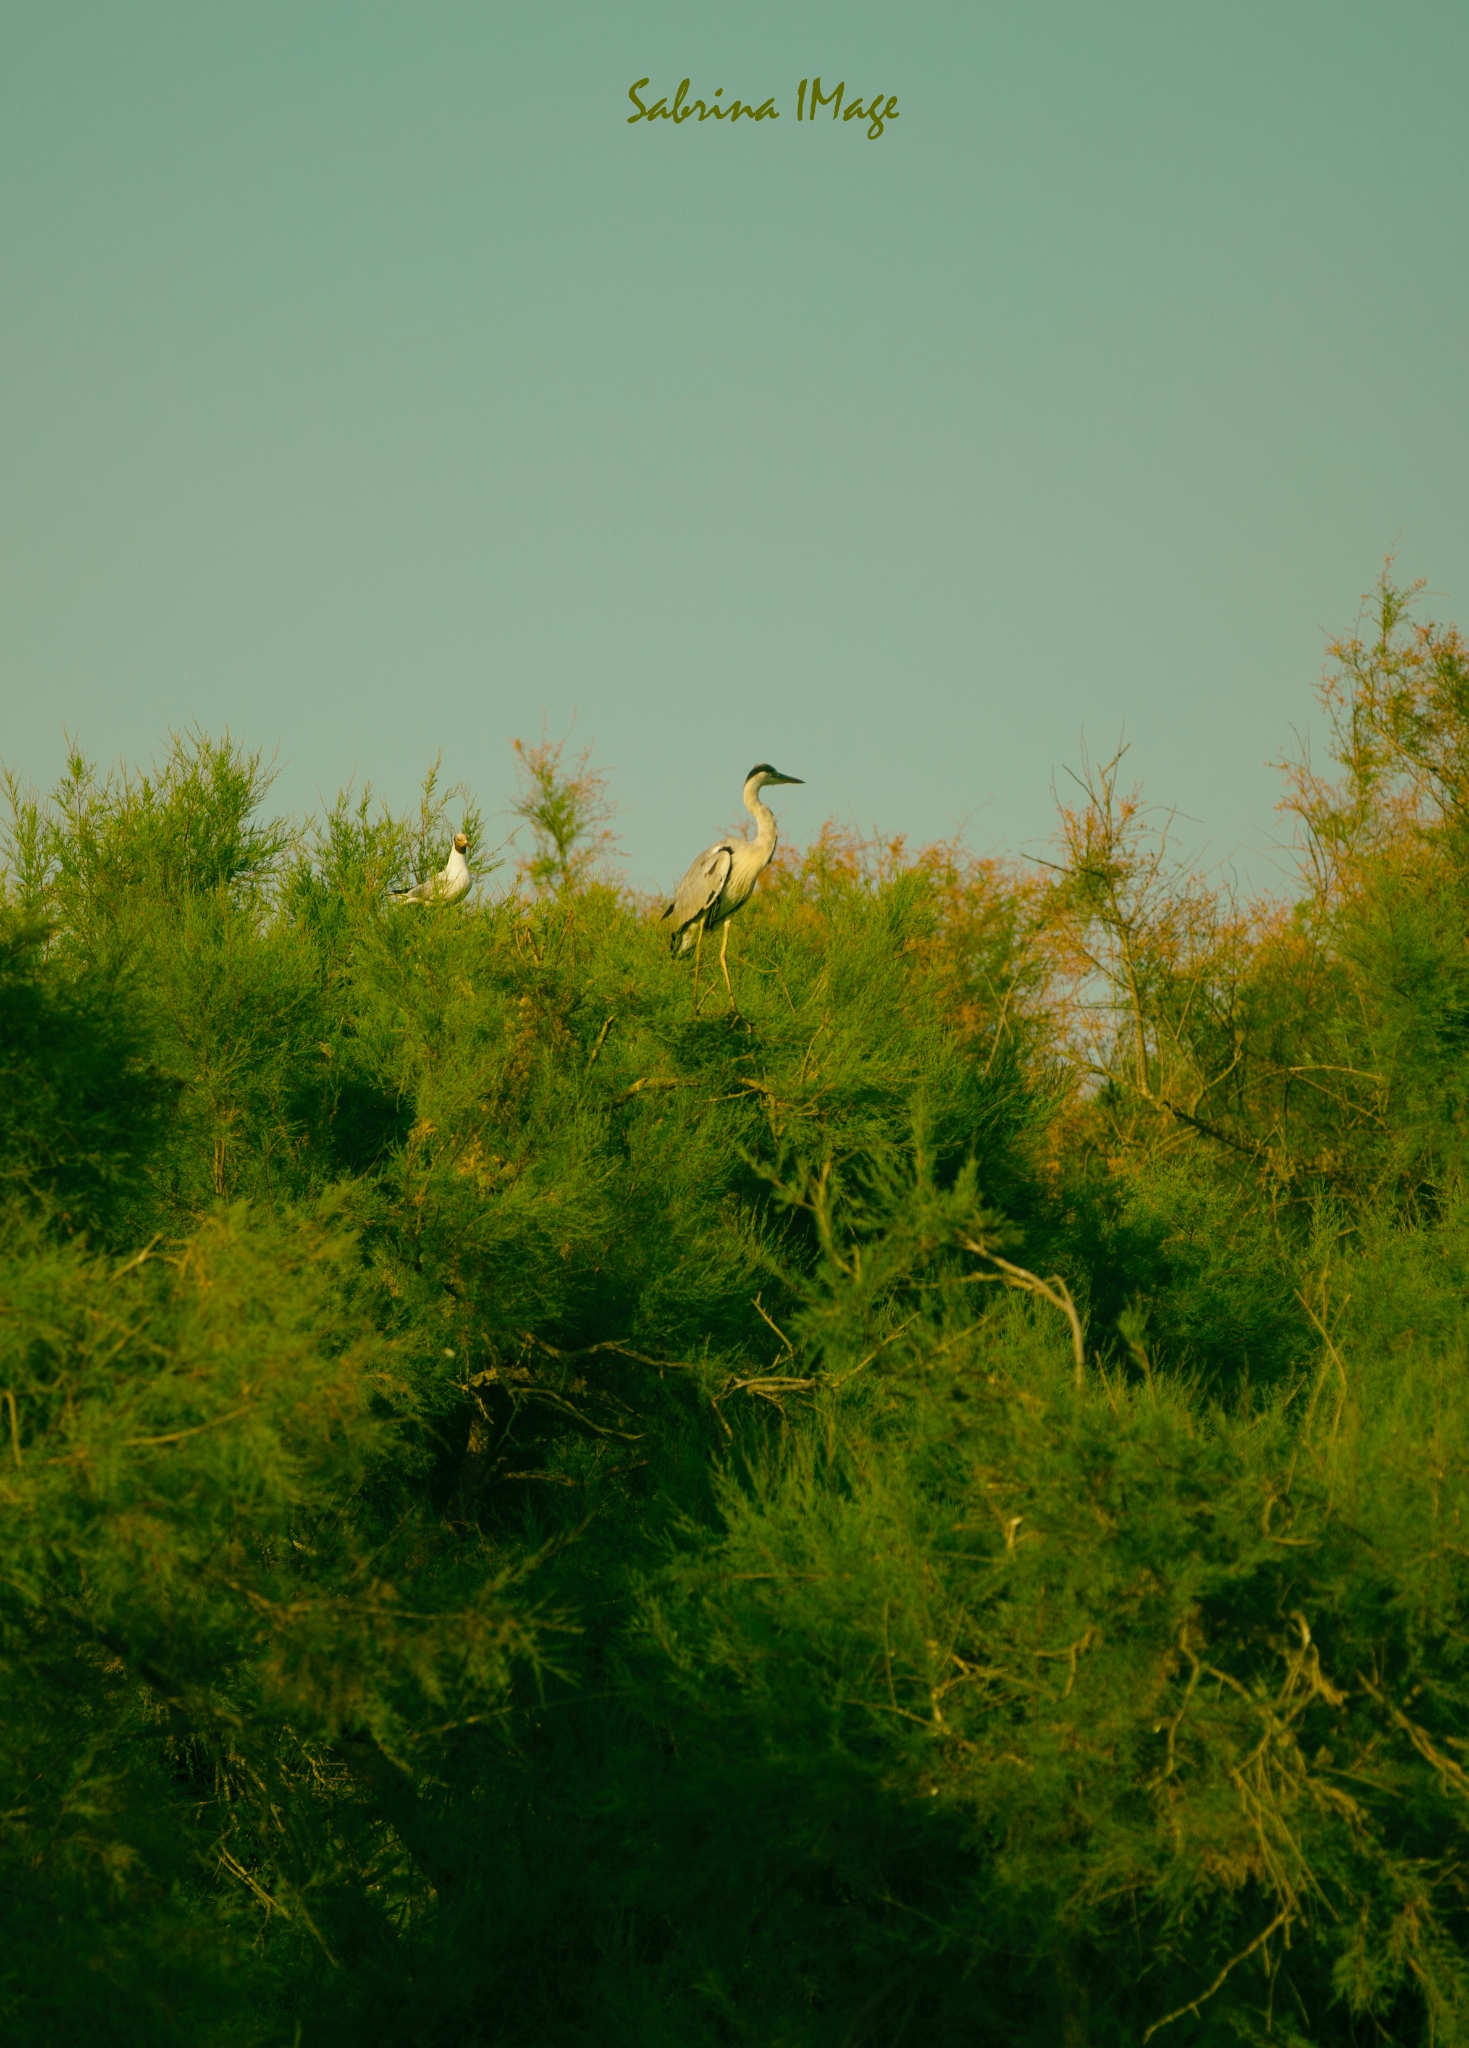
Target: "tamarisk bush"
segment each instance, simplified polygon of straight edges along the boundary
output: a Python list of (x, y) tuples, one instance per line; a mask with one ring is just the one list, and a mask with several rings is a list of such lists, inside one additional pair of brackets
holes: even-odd
[[(770, 868), (740, 922), (739, 1013), (699, 1012), (646, 904), (611, 879), (605, 781), (549, 744), (522, 752), (519, 812), (536, 842), (514, 887), (471, 796), (429, 774), (416, 817), (351, 791), (304, 825), (269, 815), (266, 766), (227, 738), (178, 737), (150, 770), (101, 776), (79, 755), (49, 798), (10, 778), (0, 935), (0, 1798), (0, 2025), (16, 2043), (759, 2044), (1449, 2043), (1468, 2038), (1469, 1210), (1464, 1182), (1466, 656), (1388, 575), (1324, 684), (1337, 775), (1288, 774), (1302, 866), (1292, 901), (1243, 902), (1180, 865), (1117, 761), (1084, 767), (1044, 869), (824, 833)], [(461, 906), (395, 914), (385, 889), (435, 864), (463, 829), (478, 886)]]

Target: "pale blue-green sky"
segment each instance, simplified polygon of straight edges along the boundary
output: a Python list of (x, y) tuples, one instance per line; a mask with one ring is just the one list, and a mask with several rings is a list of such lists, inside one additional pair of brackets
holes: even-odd
[[(509, 740), (576, 723), (610, 773), (634, 881), (665, 883), (736, 813), (739, 778), (755, 758), (808, 778), (780, 807), (798, 840), (828, 815), (928, 839), (964, 826), (976, 850), (1044, 850), (1054, 776), (1125, 729), (1150, 796), (1188, 813), (1193, 840), (1267, 878), (1278, 756), (1310, 722), (1325, 635), (1350, 623), (1387, 550), (1432, 585), (1439, 615), (1469, 616), (1468, 8), (1462, 0), (892, 4), (504, 4), (9, 0), (0, 31), (0, 757), (43, 781), (59, 767), (63, 726), (100, 757), (147, 758), (169, 727), (196, 721), (281, 753), (280, 799), (301, 807), (355, 775), (406, 801), (435, 751), (495, 812), (514, 787)], [(647, 73), (658, 90), (776, 99), (779, 122), (626, 126), (628, 84)], [(887, 135), (794, 121), (800, 78), (899, 95)]]

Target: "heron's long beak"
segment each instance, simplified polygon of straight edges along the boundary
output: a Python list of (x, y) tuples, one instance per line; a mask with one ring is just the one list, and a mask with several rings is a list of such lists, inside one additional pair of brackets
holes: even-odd
[(782, 774), (776, 774), (769, 777), (768, 781), (773, 784), (802, 784), (804, 779), (792, 777)]

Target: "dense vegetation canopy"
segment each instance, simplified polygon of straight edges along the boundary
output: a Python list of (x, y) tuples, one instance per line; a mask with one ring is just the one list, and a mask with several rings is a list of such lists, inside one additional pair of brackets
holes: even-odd
[[(11, 780), (0, 931), (0, 2028), (7, 2042), (379, 2048), (1142, 2044), (1469, 2043), (1469, 648), (1388, 577), (1327, 673), (1332, 769), (1287, 771), (1300, 874), (1289, 899), (1243, 902), (1184, 869), (1115, 761), (1082, 771), (1049, 863), (1021, 867), (824, 835), (772, 867), (733, 930), (734, 1013), (706, 957), (701, 1007), (651, 905), (615, 885), (601, 778), (546, 743), (520, 751), (526, 856), (495, 864), (474, 805), (430, 776), (416, 818), (349, 796), (308, 826), (271, 819), (262, 763), (227, 740), (181, 737), (150, 771), (101, 777), (79, 756), (49, 798)], [(437, 867), (462, 826), (481, 879), (459, 907), (396, 908), (386, 887)]]

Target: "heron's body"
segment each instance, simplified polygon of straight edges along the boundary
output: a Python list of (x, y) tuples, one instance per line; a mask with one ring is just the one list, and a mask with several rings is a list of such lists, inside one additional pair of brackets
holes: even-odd
[(397, 904), (454, 904), (468, 892), (471, 880), (467, 859), (468, 839), (464, 833), (455, 834), (451, 852), (445, 867), (436, 874), (408, 888), (390, 891), (390, 899)]
[[(662, 916), (673, 921), (670, 949), (674, 951), (700, 950), (704, 934), (724, 925), (720, 959), (728, 988), (729, 980), (725, 957), (729, 919), (749, 900), (758, 878), (772, 859), (777, 843), (777, 821), (758, 793), (767, 784), (795, 783), (801, 780), (777, 773), (768, 763), (755, 766), (744, 781), (743, 802), (757, 823), (753, 839), (729, 838), (710, 847), (691, 864)], [(697, 957), (695, 991), (697, 1000)]]

